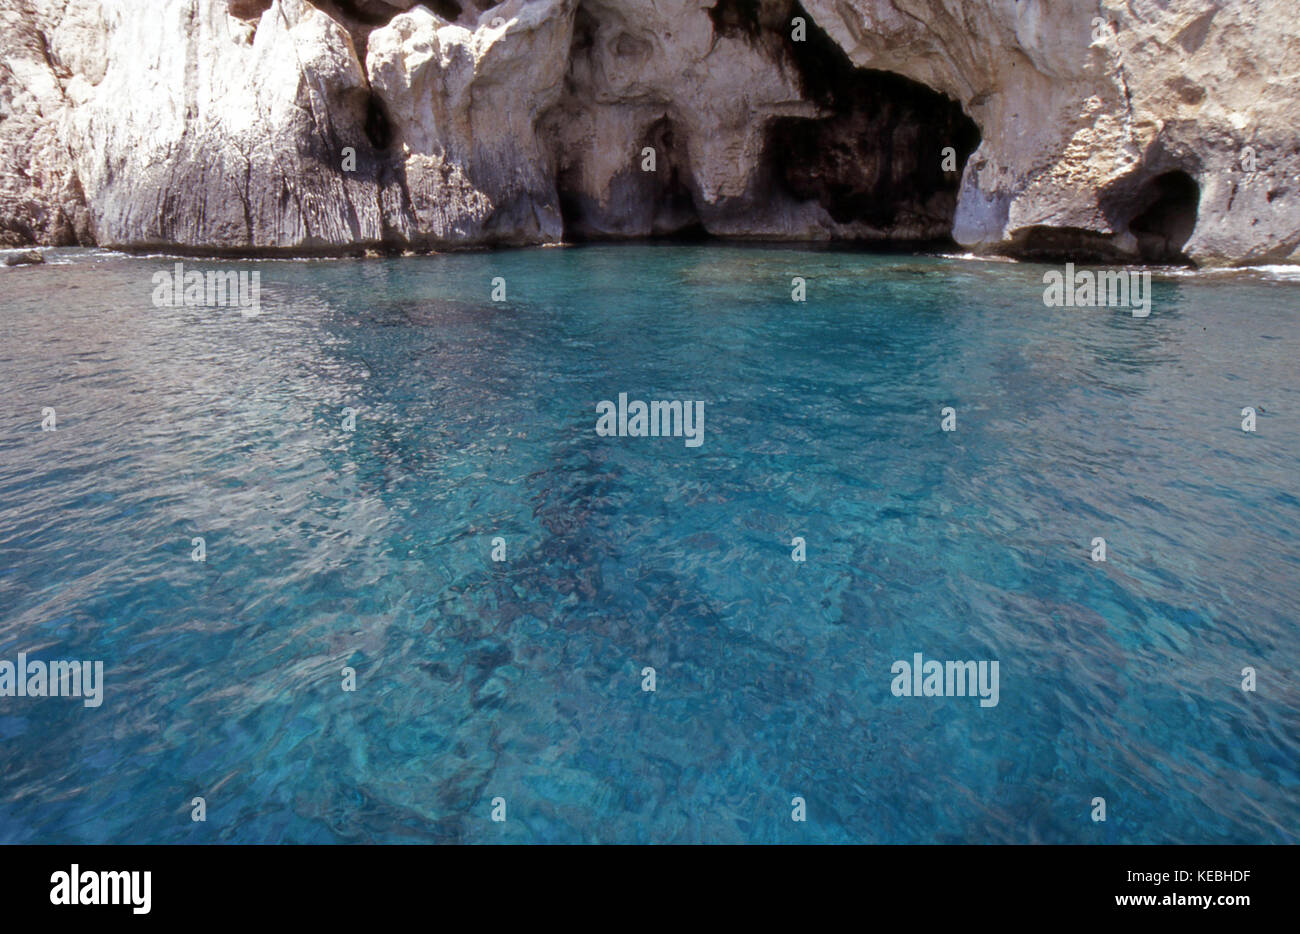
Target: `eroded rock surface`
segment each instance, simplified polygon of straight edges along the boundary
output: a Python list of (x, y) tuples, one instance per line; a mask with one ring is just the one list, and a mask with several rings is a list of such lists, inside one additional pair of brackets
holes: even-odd
[(929, 242), (948, 238), (982, 252), (1217, 264), (1300, 261), (1300, 23), (1289, 0), (802, 0), (433, 0), (0, 0), (0, 246), (89, 244), (213, 252), (331, 252), (694, 234), (757, 238)]
[[(1179, 252), (1203, 264), (1300, 261), (1300, 84), (1300, 25), (1291, 0), (1103, 0), (1099, 5), (1058, 0), (884, 0), (880, 2), (807, 0), (809, 11), (858, 66), (903, 74), (956, 99), (981, 128), (982, 142), (964, 172), (953, 236), (976, 249), (1022, 252), (1095, 252), (1103, 256), (1149, 255), (1155, 260)], [(1165, 204), (1156, 211), (1176, 229), (1133, 231), (1133, 221), (1156, 222), (1148, 212), (1162, 196), (1177, 195), (1180, 174), (1195, 184), (1179, 204)], [(1184, 243), (1177, 244), (1181, 221), (1190, 210), (1196, 219)]]

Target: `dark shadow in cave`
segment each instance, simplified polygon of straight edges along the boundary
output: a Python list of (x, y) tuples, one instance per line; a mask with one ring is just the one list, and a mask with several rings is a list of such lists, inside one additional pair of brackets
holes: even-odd
[(1157, 176), (1146, 183), (1134, 201), (1139, 212), (1129, 223), (1129, 230), (1137, 238), (1139, 255), (1144, 262), (1162, 264), (1190, 264), (1190, 260), (1183, 251), (1196, 225), (1200, 193), (1198, 183), (1184, 171), (1171, 171)]
[(391, 121), (381, 97), (372, 90), (366, 95), (364, 128), (366, 136), (374, 148), (381, 151), (388, 149), (393, 144), (394, 134)]
[[(647, 126), (629, 156), (629, 167), (609, 181), (608, 202), (597, 203), (582, 186), (584, 152), (561, 149), (553, 154), (557, 163), (555, 182), (565, 240), (571, 242), (635, 238), (700, 239), (706, 235), (694, 203), (694, 180), (683, 136), (668, 112), (662, 114)], [(581, 3), (576, 10), (570, 48), (570, 72), (567, 76), (569, 103), (552, 114), (551, 119), (561, 121), (577, 119), (573, 106), (581, 107), (584, 94), (574, 83), (574, 70), (590, 69), (590, 58), (602, 23)], [(655, 170), (643, 170), (644, 149), (654, 149)]]
[[(716, 32), (761, 46), (796, 77), (803, 96), (817, 106), (820, 116), (766, 118), (766, 140), (748, 193), (727, 206), (695, 204), (698, 192), (684, 139), (668, 108), (637, 145), (636, 166), (614, 178), (599, 205), (582, 188), (582, 154), (557, 149), (555, 182), (566, 241), (638, 237), (707, 237), (701, 217), (722, 211), (735, 220), (728, 225), (743, 230), (748, 216), (762, 229), (769, 210), (799, 203), (817, 202), (837, 227), (831, 231), (841, 242), (887, 248), (954, 247), (951, 234), (963, 168), (981, 140), (979, 129), (955, 101), (921, 84), (892, 73), (857, 69), (843, 50), (817, 26), (798, 3), (762, 0), (720, 0), (709, 10)], [(590, 93), (573, 75), (587, 76), (598, 33), (606, 26), (584, 5), (578, 4), (571, 42), (568, 99), (551, 118), (575, 120)], [(641, 150), (647, 145), (656, 148), (657, 171), (640, 171)], [(797, 43), (791, 36), (791, 17), (803, 16), (807, 37)]]
[(777, 32), (787, 25), (793, 13), (788, 9), (793, 4), (786, 4), (784, 9), (778, 4), (764, 4), (762, 0), (718, 0), (708, 11), (716, 33), (723, 35), (743, 36), (753, 40), (759, 39), (766, 29)]
[[(331, 15), (336, 19), (349, 20), (372, 28), (385, 25), (403, 10), (382, 0), (310, 0), (313, 4)], [(445, 0), (429, 0), (423, 4), (444, 18), (448, 18), (444, 10), (456, 9), (452, 19), (459, 15), (460, 9), (459, 4)]]
[(272, 0), (229, 0), (228, 9), (230, 15), (246, 20), (254, 20), (260, 17), (272, 4)]
[[(818, 117), (783, 117), (772, 120), (768, 128), (763, 168), (771, 185), (800, 201), (817, 201), (838, 224), (862, 223), (885, 231), (897, 226), (903, 239), (950, 239), (964, 164), (980, 143), (980, 130), (956, 102), (922, 84), (893, 73), (855, 68), (845, 52), (795, 3), (790, 14), (804, 17), (807, 25), (806, 41), (794, 42), (788, 28), (782, 32), (784, 53), (798, 74), (803, 92), (827, 115)], [(955, 150), (951, 171), (944, 171), (944, 148)]]
[[(400, 6), (388, 3), (383, 0), (307, 0), (313, 5), (325, 13), (346, 30), (351, 38), (359, 60), (364, 63), (366, 59), (369, 33), (375, 29), (389, 24), (396, 16), (405, 11)], [(462, 4), (456, 0), (421, 0), (421, 4), (445, 20), (456, 23), (463, 11)], [(239, 0), (244, 3), (257, 2), (257, 0)]]
[(650, 173), (640, 172), (643, 182), (651, 191), (646, 201), (652, 212), (652, 235), (697, 238), (705, 234), (695, 207), (692, 190), (694, 186), (692, 175), (685, 152), (675, 135), (672, 122), (666, 115), (650, 126), (646, 132), (643, 146), (655, 149), (658, 171)]
[[(557, 174), (556, 185), (565, 239), (574, 242), (634, 236), (680, 240), (698, 240), (707, 236), (694, 205), (692, 175), (677, 133), (669, 117), (663, 116), (648, 127), (638, 147), (636, 169), (615, 178), (611, 185), (613, 198), (618, 205), (617, 220), (628, 225), (626, 229), (618, 229), (607, 212), (600, 211), (578, 187), (580, 165), (569, 165)], [(656, 171), (641, 171), (640, 164), (646, 146), (655, 150)]]

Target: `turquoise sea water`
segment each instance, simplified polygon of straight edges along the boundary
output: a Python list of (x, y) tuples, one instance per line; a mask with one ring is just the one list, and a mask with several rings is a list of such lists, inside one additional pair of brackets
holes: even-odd
[[(0, 271), (0, 657), (103, 659), (103, 706), (62, 698), (0, 697), (0, 842), (800, 842), (1295, 843), (1300, 825), (1300, 379), (1300, 283), (1264, 273), (1156, 277), (1152, 314), (1044, 307), (1041, 266), (767, 248), (627, 245), (376, 260), (256, 263), (185, 260), (187, 268), (259, 271), (262, 313), (153, 306), (151, 276), (176, 260), (57, 252), (65, 264)], [(597, 437), (596, 403), (619, 396), (705, 402), (705, 440)], [(1001, 701), (892, 695), (892, 662), (925, 658), (999, 661)], [(791, 277), (807, 279), (808, 302), (791, 302)], [(1258, 409), (1257, 432), (1242, 432), (1242, 407)], [(1107, 562), (1089, 559), (1095, 536), (1107, 539)], [(792, 537), (806, 539), (807, 562), (791, 561)], [(942, 407), (956, 409), (957, 431), (940, 430)], [(190, 820), (195, 796), (207, 799), (207, 822)], [(193, 536), (206, 538), (206, 562), (191, 561)], [(1243, 667), (1257, 670), (1258, 691), (1241, 690)], [(793, 797), (806, 799), (807, 822), (791, 821)], [(1091, 821), (1093, 797), (1105, 797), (1107, 821)], [(493, 537), (506, 539), (507, 561), (491, 561)], [(644, 667), (656, 668), (657, 691), (641, 691)], [(491, 821), (493, 798), (505, 798), (507, 821)], [(41, 431), (44, 407), (55, 408), (57, 431)], [(343, 667), (356, 670), (356, 691), (342, 690)], [(508, 300), (489, 301), (499, 275)]]

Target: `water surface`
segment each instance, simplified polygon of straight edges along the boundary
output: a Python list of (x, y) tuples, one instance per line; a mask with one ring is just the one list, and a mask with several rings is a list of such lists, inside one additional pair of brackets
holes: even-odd
[[(44, 267), (0, 270), (0, 656), (103, 659), (106, 699), (96, 710), (69, 699), (0, 698), (0, 842), (802, 842), (1295, 843), (1300, 822), (1300, 698), (1295, 685), (1300, 601), (1300, 284), (1276, 272), (1158, 277), (1149, 319), (1120, 310), (1044, 308), (1041, 266), (766, 248), (630, 245), (358, 261), (186, 263), (187, 267), (258, 270), (263, 312), (152, 306), (152, 276), (175, 260), (69, 252)], [(595, 403), (618, 396), (705, 401), (705, 443), (596, 436)], [(931, 659), (998, 659), (1001, 702), (892, 696), (890, 665), (917, 652)], [(808, 302), (791, 302), (791, 277), (807, 279)], [(1242, 407), (1258, 409), (1258, 431), (1241, 431)], [(790, 821), (792, 797), (807, 800), (807, 823)], [(791, 561), (792, 537), (807, 540), (807, 563)], [(194, 796), (206, 797), (207, 822), (189, 819)], [(1107, 539), (1108, 561), (1089, 560), (1095, 536)], [(957, 431), (940, 431), (942, 407), (956, 409)], [(507, 822), (490, 821), (494, 797), (507, 799)], [(1107, 822), (1091, 821), (1092, 798), (1106, 798)], [(1256, 693), (1240, 689), (1245, 666), (1259, 673)], [(205, 537), (206, 562), (191, 561), (192, 537)], [(641, 691), (644, 667), (656, 668), (657, 692)], [(41, 431), (43, 407), (56, 409), (57, 431)], [(490, 560), (495, 536), (507, 540), (507, 561)], [(496, 276), (506, 279), (507, 301), (489, 300)], [(342, 691), (342, 668), (356, 670), (357, 691)]]

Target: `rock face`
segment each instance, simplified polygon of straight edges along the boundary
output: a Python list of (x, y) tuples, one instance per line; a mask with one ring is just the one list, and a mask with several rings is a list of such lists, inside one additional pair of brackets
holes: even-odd
[(756, 238), (959, 243), (982, 253), (1208, 264), (1300, 262), (1300, 23), (1287, 0), (802, 0), (451, 0), (0, 0), (0, 246), (81, 244), (201, 252), (347, 252), (693, 234)]
[(0, 0), (0, 248), (36, 244), (65, 246), (93, 242), (90, 217), (66, 139), (61, 136), (67, 108), (62, 82), (71, 74), (51, 57), (50, 38), (58, 32), (64, 12), (63, 4), (17, 3), (12, 0)]
[(1101, 0), (1099, 6), (1062, 0), (896, 0), (885, 2), (807, 0), (810, 12), (859, 67), (880, 68), (906, 75), (956, 99), (981, 128), (982, 142), (965, 170), (953, 233), (957, 241), (978, 248), (1023, 252), (1081, 250), (1162, 258), (1181, 252), (1200, 264), (1300, 261), (1300, 95), (1295, 82), (1300, 56), (1300, 25), (1292, 0)]
[(4, 259), (4, 266), (33, 265), (43, 264), (45, 261), (43, 256), (39, 251), (30, 250), (8, 255)]

